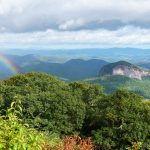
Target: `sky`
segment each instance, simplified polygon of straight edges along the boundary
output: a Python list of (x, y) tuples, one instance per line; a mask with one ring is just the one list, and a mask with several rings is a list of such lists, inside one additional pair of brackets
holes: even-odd
[(75, 48), (98, 47), (133, 47), (150, 48), (150, 0), (0, 0), (0, 47), (36, 47), (59, 48)]

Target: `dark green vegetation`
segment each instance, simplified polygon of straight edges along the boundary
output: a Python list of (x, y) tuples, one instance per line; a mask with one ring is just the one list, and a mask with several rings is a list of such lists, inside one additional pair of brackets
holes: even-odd
[(107, 76), (98, 77), (94, 78), (84, 80), (90, 83), (97, 84), (98, 84), (102, 86), (104, 88), (105, 92), (110, 93), (111, 93), (117, 90), (117, 89), (124, 88), (130, 91), (138, 94), (143, 96), (147, 99), (150, 99), (150, 78), (148, 77), (143, 78), (142, 80), (134, 79), (128, 77), (120, 76), (113, 76), (109, 75)]
[[(99, 85), (84, 83), (86, 82), (73, 82), (68, 84), (61, 81), (50, 75), (42, 73), (28, 73), (23, 75), (17, 75), (6, 80), (0, 82), (0, 105), (1, 115), (5, 115), (5, 110), (9, 107), (11, 102), (14, 101), (14, 98), (20, 99), (22, 106), (22, 112), (23, 114), (22, 119), (24, 123), (28, 123), (30, 127), (34, 128), (40, 131), (47, 131), (50, 133), (56, 133), (61, 136), (79, 134), (84, 137), (92, 137), (93, 140), (97, 148), (104, 150), (117, 150), (115, 149), (123, 150), (132, 145), (131, 142), (141, 142), (143, 150), (150, 149), (150, 102), (144, 100), (141, 96), (131, 93), (126, 90), (118, 90), (110, 95), (105, 94), (102, 89)], [(1, 131), (0, 134), (1, 137)]]
[[(79, 102), (77, 97), (75, 94), (75, 96), (69, 91), (71, 90), (69, 86), (63, 82), (60, 81), (53, 77), (48, 75), (48, 74), (29, 73), (25, 75), (17, 75), (13, 77), (1, 82), (0, 91), (0, 93), (4, 100), (3, 101), (1, 109), (3, 109), (3, 105), (6, 107), (8, 107), (16, 94), (19, 98), (21, 100), (24, 107), (23, 112), (26, 117), (26, 121), (34, 127), (42, 130), (57, 131), (61, 132), (62, 133), (71, 133), (81, 128), (85, 114), (85, 112), (84, 114), (85, 109), (83, 101)], [(50, 122), (48, 121), (51, 120)]]

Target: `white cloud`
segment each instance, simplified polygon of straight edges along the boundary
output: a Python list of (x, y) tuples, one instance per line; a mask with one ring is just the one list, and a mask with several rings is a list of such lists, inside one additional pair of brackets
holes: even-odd
[(92, 47), (93, 45), (101, 47), (104, 47), (109, 46), (107, 47), (118, 46), (123, 47), (127, 46), (138, 47), (142, 45), (146, 45), (150, 47), (150, 30), (148, 29), (143, 29), (137, 28), (130, 26), (128, 26), (121, 29), (115, 31), (103, 30), (97, 30), (93, 31), (89, 30), (75, 31), (64, 31), (48, 30), (44, 32), (24, 33), (16, 33), (18, 34), (12, 33), (4, 33), (0, 35), (0, 44), (4, 46), (4, 45), (11, 46), (33, 46), (39, 47), (37, 46), (57, 47), (64, 48), (64, 44), (66, 47), (70, 47), (73, 45), (79, 45), (83, 47), (88, 47), (88, 46)]
[(22, 12), (24, 8), (25, 4), (25, 0), (20, 0), (22, 1), (18, 0), (0, 0), (0, 15), (5, 15), (3, 16), (9, 15), (13, 13), (13, 14), (17, 14)]
[(67, 30), (74, 29), (78, 27), (83, 26), (85, 24), (83, 20), (79, 19), (75, 20), (69, 20), (64, 23), (59, 25), (59, 29), (62, 30)]

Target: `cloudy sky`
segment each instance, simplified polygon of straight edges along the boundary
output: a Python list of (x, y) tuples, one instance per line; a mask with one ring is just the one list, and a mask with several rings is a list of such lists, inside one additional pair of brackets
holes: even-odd
[(141, 47), (145, 48), (150, 47), (150, 0), (0, 0), (0, 47), (43, 47), (60, 48), (93, 47)]

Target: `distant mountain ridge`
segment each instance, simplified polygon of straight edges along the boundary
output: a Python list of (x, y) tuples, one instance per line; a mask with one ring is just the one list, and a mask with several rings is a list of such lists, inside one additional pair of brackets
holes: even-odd
[[(53, 59), (52, 57), (29, 54), (27, 55), (20, 56), (18, 55), (5, 55), (5, 56), (11, 63), (11, 65), (18, 69), (18, 73), (34, 72), (32, 71), (39, 72), (45, 72), (49, 74), (51, 74), (63, 79), (72, 81), (75, 80), (80, 80), (84, 78), (88, 78), (99, 75), (98, 74), (100, 68), (109, 63), (103, 60), (95, 59), (86, 60), (82, 59), (72, 59), (63, 63), (57, 63), (54, 61), (53, 63)], [(6, 67), (5, 64), (1, 63), (0, 66), (0, 79), (5, 79), (13, 75)]]
[[(149, 71), (145, 69), (138, 67), (137, 66), (124, 61), (120, 61), (115, 63), (109, 63), (103, 60), (99, 59), (77, 59), (75, 58), (65, 62), (61, 63), (53, 62), (53, 57), (29, 54), (27, 55), (22, 56), (14, 55), (6, 55), (6, 56), (11, 63), (19, 70), (19, 73), (23, 73), (35, 71), (36, 72), (45, 72), (49, 74), (51, 74), (63, 79), (72, 81), (77, 80), (81, 80), (87, 78), (97, 77), (99, 74), (103, 75), (123, 75), (129, 77), (140, 79), (145, 76), (149, 75)], [(0, 74), (0, 79), (4, 79), (12, 75), (11, 73), (8, 73), (3, 64), (0, 64), (0, 69), (1, 67)], [(62, 61), (61, 59), (60, 62)]]
[(124, 61), (119, 61), (117, 62), (108, 64), (102, 67), (102, 68), (99, 73), (100, 76), (107, 75), (120, 75), (128, 77), (137, 79), (141, 80), (144, 77), (150, 76), (150, 72), (147, 68), (147, 70), (139, 67), (128, 62)]
[(70, 49), (59, 49), (41, 48), (40, 49), (34, 48), (25, 48), (27, 49), (19, 48), (6, 48), (4, 49), (0, 48), (0, 53), (2, 53), (8, 55), (8, 54), (15, 55), (19, 55), (21, 56), (31, 54), (47, 57), (47, 56), (52, 58), (53, 60), (53, 62), (64, 62), (64, 60), (76, 59), (80, 58), (81, 59), (99, 59), (111, 62), (122, 60), (129, 61), (133, 63), (146, 62), (150, 62), (150, 49), (133, 48), (129, 47), (123, 48), (115, 47), (111, 47), (113, 48), (84, 48), (78, 49), (74, 48)]
[(98, 74), (100, 68), (109, 63), (107, 62), (102, 60), (94, 59), (88, 60), (76, 59), (72, 59), (66, 62), (61, 64), (59, 63), (40, 62), (36, 63), (30, 63), (24, 66), (20, 67), (21, 74), (22, 73), (33, 71), (40, 72), (45, 72), (59, 77), (71, 80), (80, 80), (86, 78), (88, 78), (99, 75)]
[(146, 62), (148, 63), (138, 63), (137, 65), (144, 68), (150, 69), (150, 62)]

